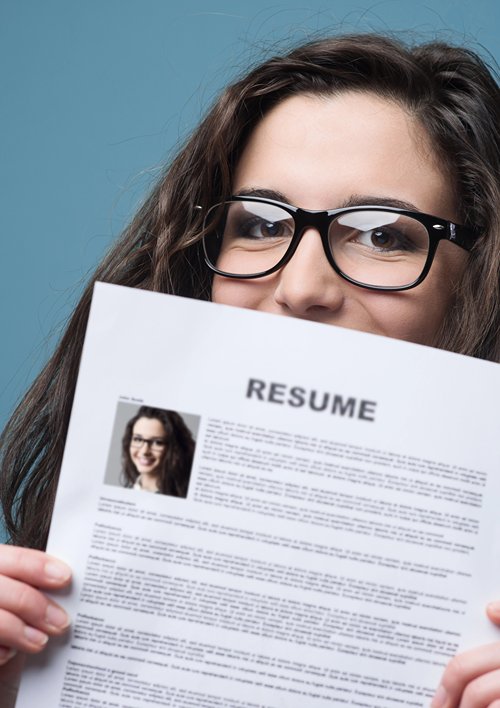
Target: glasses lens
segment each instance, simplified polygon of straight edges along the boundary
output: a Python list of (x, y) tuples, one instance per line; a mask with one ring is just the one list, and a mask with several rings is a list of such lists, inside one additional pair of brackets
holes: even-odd
[(131, 439), (130, 444), (131, 447), (140, 447), (144, 443), (144, 439), (142, 437), (133, 435)]
[(286, 253), (294, 232), (294, 219), (285, 209), (272, 204), (249, 201), (233, 201), (217, 205), (208, 211), (204, 227), (208, 232), (204, 239), (205, 254), (209, 263), (220, 271), (228, 274), (244, 276), (264, 273), (274, 267)]
[(154, 451), (158, 451), (162, 450), (165, 446), (165, 441), (161, 439), (147, 439), (135, 435), (131, 437), (130, 447), (136, 448), (140, 448), (145, 444)]
[(370, 286), (401, 287), (414, 283), (420, 276), (425, 266), (429, 250), (429, 238), (427, 230), (423, 224), (411, 217), (390, 212), (364, 210), (342, 214), (330, 224), (329, 241), (333, 257), (339, 268), (344, 274), (361, 284)]

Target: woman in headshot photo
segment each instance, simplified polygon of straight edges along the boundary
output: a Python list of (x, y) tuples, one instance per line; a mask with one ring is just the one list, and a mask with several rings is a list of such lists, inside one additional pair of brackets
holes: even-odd
[(174, 411), (142, 406), (137, 413), (127, 424), (122, 441), (122, 482), (125, 487), (179, 497), (186, 497), (195, 445), (191, 432), (180, 415)]

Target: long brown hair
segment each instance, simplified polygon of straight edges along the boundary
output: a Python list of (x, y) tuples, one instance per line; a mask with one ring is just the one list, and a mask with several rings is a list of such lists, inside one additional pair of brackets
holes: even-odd
[(180, 415), (174, 411), (145, 406), (141, 406), (135, 416), (127, 422), (122, 440), (122, 480), (125, 487), (132, 487), (136, 481), (139, 475), (130, 455), (130, 445), (132, 438), (134, 425), (141, 418), (145, 418), (158, 420), (164, 429), (165, 451), (157, 475), (158, 491), (163, 494), (180, 497), (186, 497), (195, 445), (191, 432)]
[(205, 299), (210, 299), (211, 277), (203, 262), (199, 246), (202, 215), (196, 204), (206, 208), (230, 195), (232, 176), (247, 137), (264, 113), (289, 96), (302, 93), (326, 95), (347, 90), (370, 91), (398, 102), (420, 122), (455, 189), (461, 221), (476, 228), (479, 238), (469, 257), (467, 270), (437, 339), (436, 346), (495, 361), (500, 360), (500, 181), (500, 90), (486, 64), (474, 52), (437, 42), (410, 48), (386, 36), (350, 35), (315, 41), (264, 62), (225, 91), (173, 161), (126, 230), (97, 269), (74, 312), (57, 350), (19, 405), (2, 436), (3, 451), (1, 493), (6, 526), (13, 542), (42, 548), (45, 544), (59, 471), (94, 280), (103, 281)]

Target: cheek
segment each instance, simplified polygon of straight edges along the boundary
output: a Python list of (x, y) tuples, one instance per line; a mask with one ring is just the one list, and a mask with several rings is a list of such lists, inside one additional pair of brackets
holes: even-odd
[(226, 278), (219, 276), (215, 276), (213, 281), (212, 290), (212, 301), (218, 303), (231, 305), (251, 309), (258, 309), (260, 304), (269, 296), (271, 290), (265, 277), (257, 280), (241, 280)]
[(375, 316), (378, 320), (384, 333), (393, 338), (421, 344), (432, 345), (444, 318), (446, 310), (437, 307), (429, 308), (428, 312), (424, 310), (419, 302), (410, 302), (401, 300), (389, 307), (380, 308)]
[(398, 293), (369, 293), (365, 295), (364, 305), (374, 326), (373, 331), (398, 339), (432, 346), (436, 340), (436, 336), (442, 325), (453, 298), (450, 290), (444, 291), (438, 287), (432, 287), (432, 282), (424, 283), (414, 289)]
[(436, 341), (436, 336), (446, 319), (448, 313), (453, 306), (458, 287), (463, 277), (467, 264), (468, 254), (451, 243), (441, 243), (439, 247), (429, 274), (423, 283), (413, 291), (418, 300), (414, 302), (415, 314), (415, 321), (418, 322), (419, 330), (422, 334), (421, 338), (414, 337), (413, 341), (434, 345)]

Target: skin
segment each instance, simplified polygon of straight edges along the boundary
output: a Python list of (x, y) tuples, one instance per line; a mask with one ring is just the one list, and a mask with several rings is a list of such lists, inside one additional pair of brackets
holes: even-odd
[[(129, 451), (130, 457), (139, 475), (141, 487), (146, 490), (153, 491), (158, 491), (157, 480), (158, 471), (165, 455), (165, 447), (161, 450), (153, 450), (151, 446), (145, 442), (139, 447), (130, 446)], [(141, 436), (144, 440), (161, 439), (165, 439), (165, 430), (160, 420), (152, 418), (140, 417), (133, 426), (132, 436), (136, 435)]]
[[(439, 168), (424, 133), (399, 106), (369, 94), (349, 93), (327, 98), (300, 96), (288, 99), (264, 117), (251, 136), (235, 173), (234, 193), (265, 189), (279, 193), (281, 200), (308, 209), (332, 209), (355, 197), (405, 201), (421, 211), (457, 221), (457, 212), (449, 177)], [(416, 289), (400, 293), (378, 293), (353, 286), (337, 276), (327, 262), (316, 231), (308, 230), (291, 262), (277, 274), (254, 281), (238, 281), (214, 277), (213, 301), (341, 326), (431, 345), (453, 300), (453, 290), (466, 265), (467, 253), (449, 243), (441, 243), (428, 278)], [(34, 653), (42, 650), (50, 637), (63, 633), (70, 623), (66, 613), (43, 593), (65, 587), (72, 581), (70, 568), (40, 551), (5, 546), (0, 551), (0, 708), (13, 708), (11, 689), (22, 659), (19, 654), (12, 658), (12, 651)], [(480, 647), (455, 657), (446, 668), (432, 708), (500, 708), (500, 643)], [(491, 620), (500, 626), (500, 603), (492, 603), (486, 610)]]

